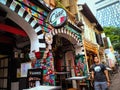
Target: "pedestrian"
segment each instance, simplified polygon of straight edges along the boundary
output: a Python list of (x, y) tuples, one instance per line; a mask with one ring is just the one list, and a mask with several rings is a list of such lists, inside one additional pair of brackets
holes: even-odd
[(101, 63), (100, 62), (100, 61), (97, 56), (94, 56), (94, 63), (91, 67), (90, 70), (91, 68), (91, 76), (94, 83), (93, 84), (95, 90), (108, 90), (108, 86), (110, 86), (110, 80), (108, 74), (108, 72), (105, 65)]

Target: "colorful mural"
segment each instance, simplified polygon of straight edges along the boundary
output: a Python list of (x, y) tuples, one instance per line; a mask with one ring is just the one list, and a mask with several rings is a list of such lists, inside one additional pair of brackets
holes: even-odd
[(76, 54), (75, 61), (76, 66), (77, 66), (81, 69), (82, 75), (83, 75), (87, 76), (88, 74), (87, 70), (87, 66), (85, 62), (85, 56), (83, 55), (78, 54), (77, 56)]
[(32, 60), (32, 68), (42, 68), (43, 70), (43, 83), (46, 85), (55, 85), (54, 79), (55, 81), (54, 71), (54, 67), (53, 62), (54, 64), (53, 59), (53, 57), (52, 52), (49, 51), (46, 55), (47, 55), (46, 58), (42, 59), (40, 57), (42, 56), (39, 56), (44, 54), (39, 52), (34, 52), (36, 57), (36, 58)]
[[(53, 70), (54, 72), (53, 62), (54, 64), (53, 59), (52, 52), (49, 50), (47, 50), (47, 53), (39, 51), (38, 52), (34, 51), (33, 52), (34, 55), (32, 55), (36, 57), (32, 60), (32, 68), (42, 68), (43, 70), (43, 84), (48, 85), (55, 85), (55, 80), (54, 82), (55, 78)], [(28, 0), (19, 0), (17, 3), (22, 7), (31, 15), (32, 15), (33, 18), (40, 24), (42, 28), (42, 32), (45, 33), (50, 32), (52, 27), (48, 24), (46, 20), (47, 18), (48, 12), (47, 12), (44, 10), (38, 7), (34, 4), (32, 3)]]
[(42, 26), (43, 32), (49, 32), (50, 31), (52, 27), (48, 24), (46, 20), (47, 18), (48, 12), (47, 12), (44, 10), (40, 8), (34, 4), (32, 3), (28, 0), (19, 0), (17, 3), (22, 7), (30, 14), (31, 14), (36, 21)]

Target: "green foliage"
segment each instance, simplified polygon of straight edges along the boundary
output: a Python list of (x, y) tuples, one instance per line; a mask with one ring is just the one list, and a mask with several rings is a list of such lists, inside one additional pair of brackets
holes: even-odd
[(120, 53), (120, 27), (115, 27), (111, 26), (109, 27), (104, 27), (104, 32), (108, 38), (109, 36), (114, 49)]

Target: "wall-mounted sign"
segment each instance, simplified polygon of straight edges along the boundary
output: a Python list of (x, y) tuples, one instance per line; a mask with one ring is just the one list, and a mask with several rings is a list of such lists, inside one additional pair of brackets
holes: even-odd
[(65, 23), (67, 20), (67, 15), (66, 11), (62, 8), (56, 8), (54, 9), (50, 12), (50, 13), (48, 17), (48, 21), (53, 27), (58, 28), (62, 27)]
[(37, 68), (35, 69), (28, 69), (27, 78), (27, 87), (29, 88), (33, 87), (38, 86), (41, 84), (43, 84), (43, 70), (41, 68)]

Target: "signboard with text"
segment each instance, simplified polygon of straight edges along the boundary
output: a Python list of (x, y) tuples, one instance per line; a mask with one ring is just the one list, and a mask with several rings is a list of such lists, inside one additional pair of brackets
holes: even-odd
[(48, 21), (50, 25), (51, 24), (54, 28), (59, 28), (63, 26), (63, 24), (64, 26), (67, 20), (67, 12), (62, 8), (56, 8), (54, 9), (50, 12), (50, 13), (48, 17)]
[(27, 75), (27, 87), (30, 88), (41, 85), (43, 82), (43, 70), (41, 68), (37, 68), (35, 69), (29, 69)]

